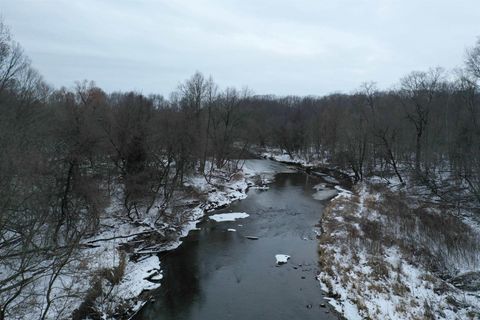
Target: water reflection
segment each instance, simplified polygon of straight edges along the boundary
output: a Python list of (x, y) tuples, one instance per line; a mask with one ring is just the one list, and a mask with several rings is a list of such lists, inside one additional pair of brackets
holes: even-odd
[(147, 318), (155, 319), (153, 315), (161, 313), (165, 319), (174, 319), (178, 316), (188, 319), (191, 309), (184, 307), (194, 301), (201, 301), (202, 297), (201, 287), (199, 282), (200, 276), (198, 269), (199, 264), (198, 257), (198, 250), (195, 250), (199, 243), (195, 241), (189, 241), (189, 253), (185, 254), (181, 248), (167, 253), (160, 257), (164, 276), (161, 287), (157, 299), (163, 302), (159, 304), (155, 303), (151, 304), (147, 314)]

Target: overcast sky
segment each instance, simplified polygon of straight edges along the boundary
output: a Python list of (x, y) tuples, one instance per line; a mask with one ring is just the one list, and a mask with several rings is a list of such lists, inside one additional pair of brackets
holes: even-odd
[(382, 89), (396, 85), (400, 77), (413, 70), (425, 70), (432, 66), (440, 66), (451, 69), (462, 65), (465, 49), (473, 45), (480, 34), (480, 0), (349, 0), (237, 0), (195, 0), (190, 1), (156, 0), (0, 0), (0, 13), (16, 38), (23, 46), (37, 68), (49, 82), (56, 86), (72, 86), (75, 80), (93, 80), (106, 91), (123, 90), (135, 90), (147, 93), (167, 94), (176, 88), (177, 84), (198, 70), (213, 77), (220, 86), (248, 87), (258, 94), (305, 94), (321, 95), (333, 92), (350, 92), (366, 81), (376, 81)]

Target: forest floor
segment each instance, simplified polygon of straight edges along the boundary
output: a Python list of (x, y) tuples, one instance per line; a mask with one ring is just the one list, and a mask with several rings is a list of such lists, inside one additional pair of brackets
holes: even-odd
[[(394, 179), (371, 177), (357, 184), (349, 191), (336, 188), (341, 192), (327, 205), (321, 220), (322, 232), (319, 236), (320, 271), (318, 278), (332, 305), (338, 313), (349, 319), (480, 319), (480, 226), (471, 212), (460, 212), (444, 204), (422, 187), (408, 181), (404, 186)], [(328, 165), (323, 161), (308, 161), (300, 156), (291, 157), (276, 150), (268, 150), (263, 156), (280, 161), (297, 164), (309, 168)]]

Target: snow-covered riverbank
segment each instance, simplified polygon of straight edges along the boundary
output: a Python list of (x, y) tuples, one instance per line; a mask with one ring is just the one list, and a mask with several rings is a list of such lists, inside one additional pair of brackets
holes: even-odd
[[(180, 215), (181, 219), (173, 222), (164, 223), (162, 238), (168, 233), (169, 240), (160, 245), (154, 244), (150, 247), (137, 247), (132, 256), (140, 256), (138, 261), (130, 260), (127, 264), (125, 275), (118, 286), (118, 294), (112, 294), (114, 305), (126, 305), (130, 307), (124, 313), (130, 315), (136, 312), (148, 300), (148, 296), (141, 293), (160, 287), (159, 281), (162, 277), (161, 270), (161, 264), (156, 253), (177, 248), (182, 242), (182, 238), (188, 235), (190, 231), (195, 229), (198, 222), (209, 212), (226, 206), (233, 202), (247, 197), (247, 192), (250, 187), (266, 189), (276, 173), (281, 172), (293, 172), (284, 165), (279, 165), (273, 161), (261, 160), (246, 160), (238, 173), (226, 180), (227, 174), (221, 174), (207, 182), (204, 176), (195, 176), (188, 179), (185, 185), (192, 188), (195, 192), (195, 196), (183, 200), (182, 203), (196, 203), (195, 207), (189, 208), (181, 206), (184, 212)], [(144, 232), (144, 228), (130, 225), (129, 234), (135, 234), (139, 232)], [(116, 241), (114, 247), (121, 247), (123, 243), (130, 242), (134, 239)], [(97, 305), (100, 309), (104, 305), (103, 301)], [(152, 281), (152, 269), (156, 278)], [(129, 272), (129, 268), (137, 271), (133, 273)], [(105, 237), (101, 233), (96, 238)], [(157, 227), (154, 232), (159, 232)], [(128, 288), (126, 291), (121, 288)], [(107, 312), (104, 317), (108, 317)]]
[(480, 285), (474, 286), (471, 282), (480, 277), (480, 234), (446, 209), (434, 203), (422, 203), (414, 193), (404, 192), (391, 192), (384, 183), (369, 181), (356, 185), (354, 193), (341, 193), (329, 205), (323, 215), (319, 249), (321, 272), (318, 277), (323, 289), (330, 297), (330, 304), (348, 319), (480, 319)]
[[(160, 287), (160, 281), (163, 277), (158, 253), (177, 248), (182, 242), (182, 238), (186, 236), (208, 212), (226, 206), (234, 201), (246, 198), (249, 187), (267, 189), (276, 172), (292, 172), (286, 166), (267, 160), (246, 160), (237, 172), (233, 174), (219, 170), (207, 180), (204, 176), (192, 176), (186, 179), (184, 185), (188, 192), (181, 193), (160, 218), (156, 210), (151, 210), (151, 214), (145, 214), (132, 221), (125, 218), (122, 191), (113, 192), (110, 204), (100, 219), (100, 229), (95, 235), (83, 239), (79, 250), (75, 251), (62, 270), (55, 275), (41, 275), (24, 292), (25, 298), (22, 304), (15, 307), (16, 313), (12, 319), (36, 318), (43, 313), (47, 319), (75, 319), (82, 319), (88, 314), (93, 314), (104, 319), (119, 318), (128, 318), (141, 308), (149, 299), (149, 292)], [(45, 293), (50, 286), (52, 288), (47, 299)]]

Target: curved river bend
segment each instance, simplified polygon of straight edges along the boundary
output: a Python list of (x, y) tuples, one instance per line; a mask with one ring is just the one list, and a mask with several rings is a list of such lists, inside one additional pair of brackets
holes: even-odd
[[(207, 320), (226, 319), (316, 319), (339, 319), (321, 304), (326, 304), (319, 283), (315, 277), (318, 271), (318, 258), (315, 226), (320, 220), (324, 203), (313, 199), (314, 186), (323, 181), (302, 173), (278, 173), (268, 191), (250, 189), (247, 199), (234, 203), (230, 207), (210, 213), (247, 212), (250, 217), (232, 222), (216, 222), (207, 218), (196, 226), (201, 230), (191, 231), (179, 248), (160, 256), (164, 277), (153, 302), (148, 303), (135, 318), (136, 320), (165, 319), (185, 320), (190, 319), (203, 319)], [(292, 256), (285, 265), (276, 266), (275, 254), (286, 254)], [(256, 236), (258, 240), (248, 240), (245, 236)], [(236, 229), (235, 233), (227, 229)]]

